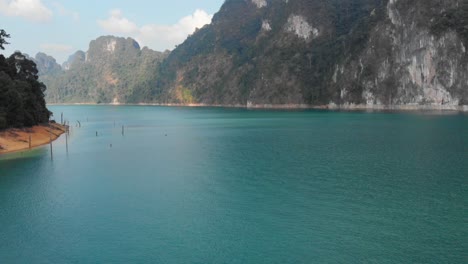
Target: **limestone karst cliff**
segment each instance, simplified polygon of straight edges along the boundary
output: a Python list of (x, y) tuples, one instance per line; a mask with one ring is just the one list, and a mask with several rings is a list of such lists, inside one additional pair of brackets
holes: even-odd
[(398, 0), (300, 0), (278, 1), (256, 0), (227, 0), (212, 23), (197, 32), (175, 50), (163, 64), (167, 79), (163, 85), (167, 86), (170, 100), (186, 102), (188, 93), (190, 103), (216, 104), (265, 105), (276, 104), (309, 105), (352, 108), (357, 107), (381, 108), (388, 107), (461, 109), (468, 104), (467, 58), (462, 34), (450, 25), (436, 33), (433, 29), (435, 22), (450, 10), (456, 9), (468, 12), (466, 1), (416, 0), (412, 1)]
[(145, 47), (141, 49), (138, 43), (130, 38), (119, 38), (111, 36), (105, 36), (92, 41), (87, 52), (77, 51), (60, 67), (60, 71), (48, 72), (40, 72), (41, 79), (48, 87), (46, 98), (49, 103), (120, 103), (134, 103), (143, 101), (151, 95), (152, 89), (156, 84), (157, 71), (160, 63), (167, 54), (151, 50)]
[[(240, 0), (227, 0), (213, 18), (212, 23), (198, 30), (170, 53), (158, 54), (140, 49), (137, 43), (127, 39), (125, 60), (109, 60), (107, 53), (121, 53), (111, 38), (97, 40), (91, 44), (84, 63), (78, 63), (83, 73), (96, 75), (83, 84), (82, 77), (68, 73), (66, 80), (74, 80), (75, 86), (57, 86), (57, 94), (65, 95), (57, 98), (48, 95), (49, 101), (76, 101), (74, 95), (84, 85), (91, 87), (89, 101), (110, 103), (116, 100), (123, 103), (129, 102), (256, 106), (284, 105), (295, 106), (316, 106), (336, 108), (420, 108), (468, 110), (468, 58), (466, 52), (468, 41), (468, 0)], [(128, 68), (135, 70), (131, 75), (137, 82), (141, 78), (150, 78), (134, 87), (126, 85), (121, 77)], [(108, 89), (114, 84), (120, 88)]]

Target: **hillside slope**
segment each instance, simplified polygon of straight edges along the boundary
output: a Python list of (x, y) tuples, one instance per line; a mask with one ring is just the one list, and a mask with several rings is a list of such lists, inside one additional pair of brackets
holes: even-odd
[(468, 57), (465, 49), (468, 44), (468, 0), (277, 0), (226, 0), (210, 24), (198, 30), (171, 52), (162, 53), (139, 47), (137, 42), (129, 38), (101, 37), (91, 43), (88, 52), (78, 51), (61, 67), (44, 54), (39, 54), (36, 58), (42, 81), (48, 85), (47, 102), (195, 104), (210, 105), (236, 105), (254, 107), (274, 106), (348, 108), (415, 108), (468, 110)]
[(466, 35), (464, 31), (467, 20), (463, 19), (468, 12), (466, 1), (456, 0), (416, 0), (412, 1), (394, 0), (286, 0), (280, 1), (258, 0), (227, 0), (210, 24), (196, 32), (174, 50), (161, 66), (157, 90), (161, 94), (159, 101), (166, 102), (257, 106), (266, 104), (323, 105), (334, 107), (370, 107), (399, 106), (461, 109), (468, 104), (468, 85), (467, 57), (464, 42)]
[(133, 103), (147, 100), (153, 97), (151, 88), (155, 86), (158, 68), (160, 63), (167, 55), (163, 53), (154, 51), (147, 48), (141, 49), (138, 43), (130, 37), (126, 39), (108, 36), (91, 41), (88, 52), (77, 51), (61, 66), (54, 65), (55, 61), (45, 60), (46, 55), (38, 54), (36, 60), (40, 66), (40, 79), (49, 87), (45, 97), (49, 103)]

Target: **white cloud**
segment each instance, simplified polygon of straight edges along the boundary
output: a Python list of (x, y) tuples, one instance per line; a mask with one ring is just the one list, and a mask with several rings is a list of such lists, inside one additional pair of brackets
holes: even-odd
[(61, 16), (65, 17), (69, 17), (73, 19), (75, 21), (79, 21), (80, 17), (79, 13), (69, 10), (59, 2), (53, 2), (52, 4), (56, 12)]
[(172, 25), (164, 25), (152, 24), (139, 26), (123, 16), (123, 14), (120, 10), (116, 9), (110, 12), (110, 17), (105, 20), (98, 20), (99, 26), (108, 33), (113, 34), (125, 34), (125, 36), (133, 37), (143, 46), (147, 46), (153, 49), (162, 51), (168, 49), (173, 49), (177, 45), (183, 42), (188, 36), (194, 32), (196, 28), (200, 28), (210, 23), (213, 16), (202, 10), (198, 9), (191, 15), (182, 18), (176, 23)]
[(40, 0), (0, 0), (0, 13), (7, 16), (11, 16), (22, 17), (35, 22), (43, 22), (50, 21), (53, 15), (52, 11), (45, 6)]
[(110, 11), (110, 17), (106, 20), (98, 20), (98, 24), (99, 24), (101, 28), (108, 32), (113, 33), (133, 34), (138, 32), (138, 28), (136, 24), (123, 17), (121, 10), (117, 9), (115, 9)]

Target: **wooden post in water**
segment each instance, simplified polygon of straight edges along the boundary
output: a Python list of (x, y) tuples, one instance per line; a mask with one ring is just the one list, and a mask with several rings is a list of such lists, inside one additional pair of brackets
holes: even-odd
[(63, 125), (64, 124), (63, 121), (63, 111), (61, 114), (61, 124)]
[(68, 133), (65, 133), (66, 137), (66, 152), (68, 155)]
[(53, 154), (52, 139), (51, 131), (51, 127), (49, 124), (49, 134), (50, 144), (51, 160), (53, 160)]
[(122, 126), (122, 136), (124, 136), (124, 126)]

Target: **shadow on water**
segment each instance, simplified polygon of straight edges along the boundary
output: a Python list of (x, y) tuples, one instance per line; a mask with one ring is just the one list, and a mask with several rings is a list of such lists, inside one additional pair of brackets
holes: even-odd
[(9, 161), (10, 162), (14, 161), (20, 163), (27, 161), (27, 160), (36, 159), (49, 153), (48, 146), (43, 146), (31, 150), (27, 150), (11, 153), (0, 155), (0, 169), (3, 165), (3, 164)]

